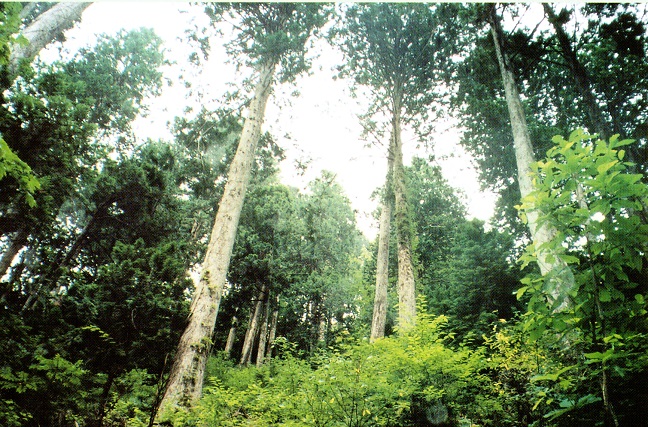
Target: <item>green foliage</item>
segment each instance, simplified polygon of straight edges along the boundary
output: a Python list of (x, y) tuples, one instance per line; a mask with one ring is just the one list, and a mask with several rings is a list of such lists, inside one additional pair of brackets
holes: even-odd
[[(355, 223), (355, 216), (348, 199), (331, 173), (323, 172), (321, 176), (311, 182), (307, 193), (301, 194), (276, 182), (276, 175), (271, 175), (252, 186), (243, 209), (230, 269), (228, 276), (233, 286), (224, 299), (220, 331), (216, 338), (224, 342), (232, 315), (242, 319), (264, 283), (273, 297), (280, 296), (278, 333), (297, 343), (302, 351), (313, 351), (321, 338), (331, 343), (337, 334), (349, 332), (353, 327), (356, 311), (354, 299), (361, 281), (355, 279), (354, 272), (360, 268), (357, 261), (360, 251), (361, 237)], [(320, 321), (327, 324), (326, 337), (319, 336)]]
[(233, 58), (239, 58), (238, 60), (253, 68), (257, 68), (262, 64), (279, 64), (278, 76), (282, 82), (292, 82), (298, 75), (310, 69), (310, 62), (306, 57), (306, 44), (309, 38), (325, 24), (330, 12), (330, 6), (324, 4), (306, 3), (211, 3), (205, 6), (205, 11), (214, 24), (224, 19), (235, 22), (236, 38), (227, 44), (228, 53)]
[(21, 24), (20, 16), (20, 12), (22, 8), (21, 4), (17, 2), (7, 2), (0, 5), (0, 21), (2, 24), (0, 27), (0, 66), (4, 66), (8, 65), (11, 52), (12, 44), (20, 40), (16, 36)]
[[(568, 298), (571, 302), (570, 309), (556, 314), (548, 303), (543, 279), (532, 275), (523, 280), (524, 286), (518, 290), (518, 297), (529, 295), (529, 311), (526, 317), (526, 327), (533, 339), (557, 333), (573, 352), (582, 352), (582, 359), (570, 361), (564, 369), (553, 374), (539, 377), (535, 380), (553, 383), (552, 391), (562, 396), (550, 416), (555, 417), (567, 416), (575, 411), (582, 417), (582, 409), (609, 398), (610, 391), (620, 389), (646, 370), (646, 358), (642, 354), (647, 344), (646, 325), (646, 243), (648, 239), (648, 227), (643, 219), (648, 188), (641, 180), (642, 176), (628, 172), (629, 163), (625, 161), (625, 148), (631, 144), (632, 140), (620, 140), (616, 134), (607, 142), (577, 130), (566, 139), (560, 136), (554, 138), (555, 145), (547, 154), (547, 158), (536, 163), (534, 175), (535, 191), (522, 201), (521, 210), (538, 209), (542, 212), (541, 221), (552, 224), (559, 232), (548, 244), (574, 270), (578, 286)], [(637, 398), (618, 390), (611, 394), (619, 403), (622, 417), (632, 417), (632, 407), (639, 405)], [(523, 263), (534, 262), (538, 248), (530, 246), (522, 258)], [(596, 391), (596, 384), (601, 377), (609, 384)], [(561, 380), (559, 374), (569, 372), (572, 380)], [(609, 405), (605, 405), (606, 416), (611, 416)], [(566, 353), (566, 359), (575, 357)]]
[(154, 400), (159, 386), (155, 384), (155, 376), (142, 369), (132, 369), (116, 379), (110, 392), (109, 402), (107, 406), (110, 408), (107, 412), (103, 421), (103, 425), (107, 427), (119, 427), (123, 426), (134, 427), (146, 427), (148, 426), (154, 404)]
[(456, 13), (461, 7), (457, 5), (439, 4), (433, 6), (426, 4), (356, 3), (340, 6), (338, 12), (339, 16), (335, 26), (330, 30), (329, 39), (344, 53), (344, 62), (337, 67), (340, 77), (351, 77), (355, 82), (351, 89), (355, 96), (368, 97), (369, 104), (368, 111), (362, 116), (365, 132), (383, 141), (387, 139), (386, 129), (391, 126), (394, 118), (410, 126), (424, 142), (430, 127), (429, 117), (442, 114), (435, 103), (444, 97), (442, 86), (438, 84), (440, 71), (446, 62), (455, 53), (456, 43), (443, 43), (444, 40), (454, 40), (456, 33)]
[(87, 112), (89, 121), (96, 124), (104, 132), (123, 137), (131, 131), (130, 124), (134, 118), (146, 112), (145, 99), (159, 95), (162, 85), (162, 72), (160, 68), (169, 63), (165, 59), (162, 47), (162, 39), (156, 35), (152, 29), (141, 28), (130, 32), (122, 30), (114, 36), (100, 36), (95, 47), (81, 48), (72, 61), (61, 65), (61, 71), (66, 75), (71, 77), (74, 83), (66, 83), (56, 79), (44, 88), (46, 93), (52, 90), (58, 93), (62, 92), (71, 99), (83, 100), (92, 108)]
[[(0, 135), (0, 181), (9, 176), (18, 183), (18, 189), (22, 193), (26, 203), (31, 207), (35, 206), (34, 192), (40, 188), (40, 183), (32, 173), (31, 168), (16, 155)], [(8, 2), (0, 5), (0, 21), (2, 24), (0, 27), (0, 66), (3, 70), (0, 85), (3, 89), (7, 85), (5, 68), (8, 64), (11, 53), (12, 44), (24, 42), (24, 37), (16, 36), (21, 24), (20, 16), (21, 4), (17, 2)]]
[[(29, 235), (38, 235), (43, 240), (55, 234), (56, 218), (63, 203), (78, 196), (80, 183), (96, 175), (96, 167), (107, 155), (108, 147), (97, 142), (100, 133), (124, 136), (130, 132), (130, 123), (141, 111), (144, 96), (155, 94), (161, 85), (161, 74), (158, 69), (163, 63), (160, 41), (150, 30), (121, 33), (119, 39), (101, 38), (95, 48), (83, 48), (74, 59), (66, 63), (40, 64), (22, 69), (21, 75), (3, 96), (3, 103), (0, 109), (0, 132), (7, 146), (3, 142), (0, 169), (17, 177), (2, 180), (3, 191), (0, 195), (0, 210), (4, 220), (0, 227), (0, 233), (5, 234), (22, 230)], [(31, 206), (36, 202), (36, 207), (14, 206), (16, 195), (23, 193)], [(14, 154), (31, 167), (31, 174), (10, 153)], [(36, 183), (31, 175), (39, 177), (40, 188), (35, 192)]]
[(2, 395), (0, 410), (0, 419), (4, 425), (13, 426), (48, 424), (54, 423), (56, 419), (82, 419), (79, 415), (82, 409), (87, 409), (86, 400), (91, 392), (87, 387), (89, 383), (90, 376), (87, 370), (83, 369), (81, 360), (73, 363), (56, 354), (52, 359), (39, 354), (33, 357), (31, 365), (25, 371), (15, 371), (6, 365), (0, 372), (0, 388)]
[(420, 312), (416, 328), (409, 333), (382, 339), (372, 344), (365, 341), (345, 341), (336, 350), (322, 351), (305, 362), (288, 353), (261, 368), (235, 368), (218, 359), (212, 361), (209, 365), (215, 367), (205, 388), (205, 394), (194, 410), (177, 414), (174, 426), (404, 426), (445, 425), (513, 426), (525, 419), (528, 425), (534, 390), (530, 380), (548, 355), (537, 350), (531, 350), (523, 340), (520, 331), (508, 327), (495, 330), (487, 341), (487, 346), (476, 350), (452, 349), (446, 344), (449, 337), (444, 331), (447, 321), (446, 317), (433, 317)]
[(33, 193), (41, 187), (40, 183), (32, 173), (31, 168), (14, 153), (12, 151), (5, 141), (0, 136), (0, 181), (7, 176), (12, 178), (19, 183), (19, 189), (23, 194), (25, 201), (30, 207), (34, 207), (36, 204)]

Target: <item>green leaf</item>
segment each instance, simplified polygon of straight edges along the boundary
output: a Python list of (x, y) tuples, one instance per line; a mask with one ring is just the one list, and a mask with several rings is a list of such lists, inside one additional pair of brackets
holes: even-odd
[(532, 382), (545, 381), (557, 381), (562, 374), (574, 368), (576, 366), (567, 366), (554, 373), (541, 375), (536, 375), (532, 377), (531, 377), (530, 381)]
[[(610, 137), (610, 142), (609, 146), (613, 149), (618, 147), (630, 145), (636, 141), (632, 139), (626, 139), (619, 141), (617, 141), (613, 136), (611, 139)], [(617, 136), (618, 138), (618, 135), (614, 135)]]
[(524, 287), (519, 288), (516, 293), (516, 296), (518, 300), (520, 300), (524, 294), (529, 288), (528, 286), (524, 286)]
[(611, 300), (611, 294), (609, 290), (605, 288), (604, 288), (600, 290), (599, 295), (599, 300), (602, 302), (610, 302)]
[(613, 160), (613, 161), (608, 162), (598, 166), (597, 169), (597, 170), (600, 174), (604, 174), (606, 172), (611, 168), (619, 162), (617, 160)]

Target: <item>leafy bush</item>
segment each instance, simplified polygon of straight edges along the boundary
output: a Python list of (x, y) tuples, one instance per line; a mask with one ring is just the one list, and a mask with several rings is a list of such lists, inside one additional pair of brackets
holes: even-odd
[[(212, 374), (204, 389), (204, 396), (194, 410), (176, 414), (173, 425), (180, 426), (402, 426), (441, 425), (472, 425), (491, 426), (516, 425), (518, 418), (529, 413), (531, 395), (522, 403), (515, 399), (520, 387), (512, 385), (514, 381), (501, 379), (514, 372), (515, 357), (526, 353), (521, 341), (516, 342), (516, 350), (512, 351), (506, 346), (514, 342), (502, 333), (489, 341), (489, 346), (474, 350), (465, 348), (451, 349), (446, 343), (451, 338), (443, 330), (448, 318), (420, 314), (415, 328), (407, 333), (370, 343), (362, 340), (343, 344), (336, 350), (323, 351), (307, 361), (298, 359), (288, 352), (262, 367), (234, 367), (215, 358), (210, 364)], [(520, 369), (523, 387), (529, 386), (529, 377), (538, 370), (530, 359)], [(493, 381), (499, 375), (500, 381)]]
[(646, 394), (637, 392), (637, 386), (648, 373), (645, 349), (648, 345), (646, 308), (647, 286), (646, 253), (648, 238), (648, 220), (645, 209), (648, 198), (648, 187), (642, 180), (644, 175), (630, 173), (631, 163), (625, 162), (625, 147), (632, 144), (632, 140), (620, 140), (616, 134), (606, 142), (577, 129), (566, 139), (560, 136), (553, 137), (554, 147), (548, 151), (546, 159), (537, 162), (534, 175), (535, 191), (523, 200), (522, 210), (536, 209), (542, 212), (540, 219), (556, 229), (557, 235), (542, 247), (530, 246), (523, 257), (525, 263), (536, 261), (537, 250), (550, 249), (566, 262), (574, 273), (576, 285), (569, 295), (561, 296), (570, 300), (568, 309), (558, 310), (550, 304), (544, 278), (532, 275), (524, 279), (518, 295), (530, 294), (525, 326), (532, 338), (555, 342), (556, 352), (553, 359), (559, 363), (534, 378), (534, 382), (543, 388), (541, 403), (547, 406), (547, 418), (568, 424), (576, 420), (581, 423), (614, 425), (644, 421), (635, 419), (638, 408), (645, 407)]

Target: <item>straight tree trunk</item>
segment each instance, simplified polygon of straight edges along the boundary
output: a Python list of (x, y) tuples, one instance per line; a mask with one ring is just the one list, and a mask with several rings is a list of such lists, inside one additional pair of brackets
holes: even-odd
[(277, 328), (279, 313), (279, 297), (278, 294), (275, 298), (275, 300), (271, 318), (266, 357), (268, 359), (272, 358), (273, 352), (273, 346), (276, 336)]
[(253, 312), (251, 316), (243, 347), (240, 363), (242, 365), (248, 365), (251, 361), (251, 357), (254, 344), (258, 335), (267, 289), (266, 285), (264, 284), (258, 294)]
[[(533, 185), (531, 177), (531, 165), (535, 162), (535, 158), (522, 104), (513, 73), (503, 48), (501, 26), (493, 5), (491, 5), (490, 26), (502, 78), (512, 127), (519, 185), (522, 199), (533, 191)], [(565, 310), (569, 305), (569, 295), (575, 284), (573, 274), (570, 268), (551, 249), (537, 249), (537, 261), (542, 275), (548, 279), (548, 289), (551, 303), (556, 311)], [(534, 245), (538, 248), (552, 240), (556, 234), (556, 229), (545, 224), (538, 224), (539, 212), (534, 210), (526, 212), (528, 224)]]
[(266, 349), (268, 334), (268, 326), (270, 306), (270, 300), (269, 295), (270, 294), (266, 293), (265, 298), (263, 305), (263, 318), (260, 326), (259, 335), (258, 348), (257, 353), (256, 366), (259, 367), (264, 363), (264, 357), (266, 353)]
[(246, 355), (246, 351), (252, 344), (252, 339), (250, 335), (252, 334), (252, 327), (256, 314), (256, 302), (254, 306), (250, 312), (246, 331), (244, 336), (244, 340), (241, 351), (241, 357), (239, 360), (239, 365), (247, 365), (247, 356), (249, 356), (249, 350)]
[(411, 227), (407, 202), (407, 192), (403, 161), (401, 133), (401, 118), (400, 91), (394, 97), (394, 103), (392, 125), (393, 153), (395, 215), (398, 255), (398, 286), (399, 308), (399, 329), (403, 333), (415, 325), (416, 315), (416, 297), (414, 271), (412, 261), (411, 238)]
[(390, 227), (392, 208), (392, 201), (393, 193), (392, 189), (393, 165), (393, 161), (394, 157), (393, 152), (393, 135), (391, 135), (388, 153), (388, 170), (385, 185), (385, 193), (383, 198), (379, 229), (378, 244), (378, 250), (376, 264), (376, 284), (370, 342), (383, 337), (384, 338), (387, 312), (388, 292), (388, 275), (389, 253)]
[(28, 44), (24, 46), (15, 45), (10, 55), (9, 64), (9, 71), (12, 76), (16, 74), (21, 61), (24, 60), (31, 62), (41, 50), (54, 40), (59, 37), (76, 22), (80, 20), (83, 12), (92, 2), (67, 2), (57, 4), (40, 15), (24, 29), (21, 33), (27, 40)]
[(585, 105), (585, 108), (593, 131), (598, 133), (600, 138), (604, 139), (608, 139), (612, 133), (610, 127), (605, 119), (599, 106), (592, 88), (589, 76), (583, 64), (579, 61), (577, 56), (559, 18), (555, 14), (551, 6), (547, 3), (543, 3), (543, 7), (546, 15), (549, 21), (553, 26), (564, 58), (572, 74), (576, 87), (580, 93)]
[(201, 397), (205, 364), (211, 348), (211, 340), (233, 248), (234, 242), (247, 187), (249, 183), (257, 145), (259, 140), (266, 106), (271, 90), (276, 63), (265, 63), (261, 68), (237, 150), (228, 173), (228, 179), (220, 202), (203, 264), (203, 271), (192, 301), (187, 326), (180, 340), (165, 393), (159, 407), (158, 416), (164, 416), (164, 412), (178, 406), (188, 407)]
[(235, 316), (233, 316), (226, 344), (224, 351), (227, 358), (230, 358), (236, 336), (236, 331), (238, 324), (238, 318)]
[(317, 338), (318, 344), (318, 346), (322, 347), (322, 348), (326, 346), (326, 334), (328, 327), (328, 321), (326, 317), (323, 314), (319, 316), (318, 334)]

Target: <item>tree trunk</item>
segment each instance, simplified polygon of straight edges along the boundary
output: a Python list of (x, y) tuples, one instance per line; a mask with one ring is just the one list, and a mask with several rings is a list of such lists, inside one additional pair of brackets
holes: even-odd
[(254, 344), (258, 335), (267, 289), (266, 285), (264, 284), (258, 294), (253, 312), (251, 316), (243, 347), (240, 363), (242, 365), (248, 365), (251, 361), (251, 357)]
[(24, 60), (31, 62), (41, 50), (54, 40), (60, 37), (65, 31), (73, 26), (75, 22), (79, 21), (83, 12), (92, 2), (81, 2), (77, 3), (59, 3), (41, 14), (20, 33), (30, 42), (25, 46), (14, 45), (9, 62), (9, 71), (12, 76), (16, 74), (21, 61)]
[[(491, 5), (491, 32), (494, 42), (497, 57), (505, 90), (505, 94), (512, 127), (519, 185), (522, 199), (533, 191), (533, 185), (531, 175), (531, 166), (535, 158), (522, 104), (513, 73), (503, 48), (501, 27), (493, 5)], [(569, 295), (574, 286), (574, 276), (567, 264), (563, 261), (550, 249), (537, 249), (546, 243), (550, 242), (556, 234), (556, 229), (545, 224), (539, 226), (538, 222), (539, 212), (534, 210), (526, 212), (528, 224), (533, 242), (537, 251), (537, 261), (542, 275), (547, 278), (550, 301), (556, 311), (564, 310), (569, 304)]]
[(317, 337), (318, 347), (322, 348), (326, 347), (326, 335), (328, 327), (328, 320), (325, 315), (321, 314), (319, 317)]
[(238, 319), (235, 315), (232, 319), (231, 326), (229, 331), (227, 340), (226, 345), (224, 351), (227, 358), (230, 358), (236, 336), (236, 331), (238, 324)]
[(392, 128), (392, 138), (394, 162), (393, 168), (394, 172), (394, 186), (395, 216), (398, 256), (398, 285), (399, 307), (399, 328), (402, 333), (415, 325), (416, 311), (416, 297), (414, 271), (412, 262), (411, 239), (411, 226), (407, 201), (407, 192), (403, 161), (401, 133), (401, 113), (400, 96), (397, 92), (394, 101)]
[(0, 278), (4, 277), (16, 256), (25, 245), (27, 241), (28, 235), (25, 229), (21, 229), (9, 237), (9, 242), (8, 246), (3, 253), (0, 259)]
[(276, 336), (277, 328), (279, 313), (279, 297), (278, 294), (275, 298), (274, 309), (273, 307), (272, 315), (270, 323), (270, 327), (267, 347), (266, 358), (268, 359), (272, 358), (273, 352), (273, 346)]
[(187, 407), (199, 399), (202, 391), (205, 364), (211, 348), (211, 340), (233, 247), (241, 211), (250, 177), (256, 149), (260, 136), (266, 106), (271, 90), (275, 64), (269, 63), (262, 66), (237, 150), (229, 170), (227, 183), (219, 205), (203, 265), (203, 271), (192, 302), (187, 326), (181, 338), (171, 371), (166, 391), (160, 405), (159, 416), (164, 416), (164, 412), (178, 405)]
[(263, 364), (266, 352), (266, 348), (268, 335), (268, 326), (270, 306), (270, 300), (269, 295), (267, 292), (265, 295), (265, 300), (263, 304), (263, 319), (260, 326), (258, 347), (256, 363), (256, 366), (259, 367)]
[(370, 339), (372, 342), (379, 338), (384, 338), (387, 312), (388, 292), (388, 275), (389, 253), (390, 227), (392, 208), (392, 201), (393, 193), (392, 188), (393, 166), (393, 139), (393, 135), (390, 139), (390, 143), (388, 155), (388, 169), (385, 186), (385, 193), (383, 198), (382, 209), (380, 220), (378, 242), (378, 250), (376, 264), (376, 285), (372, 323)]
[(551, 6), (547, 3), (543, 3), (543, 7), (546, 15), (553, 26), (564, 58), (572, 74), (577, 88), (580, 93), (585, 105), (586, 110), (593, 132), (597, 132), (602, 139), (608, 139), (612, 133), (610, 127), (604, 117), (592, 89), (590, 80), (586, 69), (578, 59), (576, 54), (559, 18), (555, 14)]

